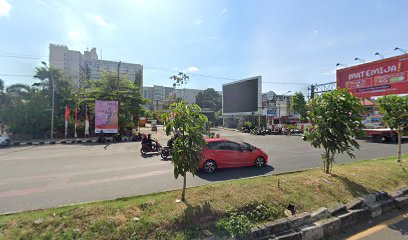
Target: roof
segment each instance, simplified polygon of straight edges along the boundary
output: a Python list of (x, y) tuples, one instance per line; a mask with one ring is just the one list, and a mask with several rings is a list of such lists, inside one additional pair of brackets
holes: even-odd
[(367, 99), (364, 99), (360, 101), (363, 106), (375, 106), (376, 105), (375, 102), (373, 102)]

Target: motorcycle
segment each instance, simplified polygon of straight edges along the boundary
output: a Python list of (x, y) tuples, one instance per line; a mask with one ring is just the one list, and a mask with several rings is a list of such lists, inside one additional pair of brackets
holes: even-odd
[(142, 155), (143, 156), (144, 156), (148, 153), (159, 153), (159, 155), (162, 149), (162, 146), (160, 144), (157, 140), (154, 140), (154, 144), (148, 145), (150, 144), (142, 144), (142, 146), (140, 151)]
[(135, 135), (132, 135), (132, 141), (141, 141), (143, 136), (142, 135), (139, 131), (139, 133)]
[(98, 143), (106, 143), (107, 141), (107, 140), (103, 134), (99, 134), (97, 140)]
[(163, 159), (166, 160), (168, 159), (171, 154), (172, 150), (171, 148), (166, 146), (167, 147), (163, 147), (160, 151), (160, 154)]
[(113, 141), (114, 143), (121, 142), (123, 141), (122, 136), (120, 133), (118, 133), (113, 136)]

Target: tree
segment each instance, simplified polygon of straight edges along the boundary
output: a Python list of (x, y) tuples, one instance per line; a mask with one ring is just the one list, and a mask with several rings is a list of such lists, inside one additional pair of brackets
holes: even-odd
[(207, 117), (200, 113), (201, 109), (197, 104), (187, 104), (183, 101), (171, 105), (171, 113), (174, 119), (169, 122), (166, 128), (166, 134), (169, 135), (173, 132), (178, 132), (179, 134), (174, 143), (172, 154), (172, 160), (174, 167), (174, 175), (176, 179), (181, 175), (183, 178), (183, 188), (181, 197), (181, 201), (185, 201), (186, 177), (187, 172), (191, 172), (193, 176), (195, 175), (200, 162), (202, 161), (203, 157), (202, 153), (206, 143), (203, 136), (206, 132), (205, 125), (208, 122)]
[(394, 95), (389, 95), (391, 96), (386, 96), (378, 99), (378, 101), (381, 113), (384, 115), (382, 120), (388, 127), (397, 131), (398, 137), (398, 146), (397, 161), (401, 163), (401, 140), (403, 133), (403, 129), (408, 126), (408, 96), (401, 96), (401, 97)]
[[(176, 75), (174, 75), (169, 78), (174, 81), (173, 83), (173, 87), (175, 88), (179, 88), (184, 85), (184, 87), (190, 81), (190, 77), (186, 74), (182, 72), (180, 72)], [(184, 90), (183, 99), (185, 96), (185, 92)]]
[(0, 80), (0, 93), (4, 93), (3, 92), (5, 88), (5, 85), (3, 80), (1, 78)]
[(95, 105), (95, 100), (119, 100), (119, 125), (120, 131), (123, 131), (128, 124), (131, 123), (131, 119), (137, 120), (138, 118), (144, 111), (142, 106), (146, 101), (141, 95), (138, 84), (126, 78), (121, 77), (118, 82), (117, 74), (105, 72), (100, 80), (89, 80), (85, 82), (85, 86), (77, 90), (76, 96), (74, 98), (77, 102), (78, 106), (87, 106), (91, 115)]
[(49, 125), (50, 103), (47, 97), (43, 92), (24, 84), (15, 84), (8, 87), (5, 94), (5, 104), (1, 108), (0, 116), (2, 116), (2, 120), (5, 124), (11, 133), (21, 137), (30, 139), (35, 138), (44, 138), (49, 131)]
[(291, 98), (290, 107), (291, 111), (297, 112), (299, 115), (301, 121), (303, 121), (306, 119), (307, 111), (307, 107), (304, 94), (301, 92), (295, 92)]
[(202, 92), (198, 93), (196, 97), (196, 103), (202, 108), (208, 108), (214, 111), (219, 111), (222, 107), (222, 99), (221, 95), (212, 88), (208, 88)]
[(310, 113), (309, 117), (314, 125), (313, 129), (310, 132), (306, 133), (306, 138), (311, 141), (311, 145), (316, 148), (323, 148), (325, 152), (321, 155), (324, 161), (324, 170), (326, 173), (330, 173), (334, 158), (336, 153), (346, 153), (351, 157), (355, 157), (352, 152), (354, 148), (359, 149), (359, 143), (354, 139), (355, 135), (361, 133), (361, 115), (364, 110), (358, 98), (345, 90), (335, 90), (314, 98), (309, 104)]
[(5, 86), (4, 82), (1, 78), (0, 81), (0, 135), (2, 135), (4, 131), (4, 119), (3, 115), (5, 114), (3, 110), (5, 106), (6, 102), (6, 97), (4, 92)]
[(41, 80), (38, 82), (34, 83), (34, 86), (44, 89), (52, 90), (52, 78), (55, 82), (54, 83), (55, 87), (60, 86), (59, 82), (64, 80), (63, 74), (62, 70), (57, 68), (52, 67), (46, 68), (48, 67), (36, 67), (35, 70), (36, 74), (35, 72), (34, 78)]

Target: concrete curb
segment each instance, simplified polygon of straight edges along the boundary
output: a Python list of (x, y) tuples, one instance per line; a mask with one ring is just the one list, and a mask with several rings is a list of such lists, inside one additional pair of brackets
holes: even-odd
[(408, 187), (405, 187), (389, 194), (385, 192), (375, 192), (352, 200), (346, 204), (342, 204), (330, 209), (324, 208), (320, 208), (311, 214), (306, 212), (285, 218), (279, 219), (273, 222), (264, 223), (256, 226), (249, 232), (242, 236), (236, 237), (236, 239), (281, 239), (312, 240), (329, 238), (353, 226), (363, 224), (396, 208), (402, 209), (408, 207)]
[[(56, 140), (50, 141), (29, 141), (21, 142), (19, 141), (13, 142), (9, 145), (11, 146), (0, 146), (0, 150), (2, 148), (16, 147), (21, 146), (35, 146), (44, 145), (63, 144), (72, 144), (91, 143), (97, 143), (97, 140), (95, 139), (78, 139), (74, 140), (60, 140), (54, 141)], [(123, 142), (129, 142), (129, 140), (128, 139), (124, 139)]]

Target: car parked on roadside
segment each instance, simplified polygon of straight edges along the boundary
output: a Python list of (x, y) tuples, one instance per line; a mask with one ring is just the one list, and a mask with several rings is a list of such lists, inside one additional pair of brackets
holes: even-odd
[(9, 137), (5, 136), (0, 136), (0, 146), (10, 146), (11, 144), (11, 139)]
[(209, 173), (215, 172), (217, 168), (228, 168), (250, 166), (263, 167), (267, 164), (268, 156), (261, 149), (257, 148), (250, 144), (245, 142), (241, 142), (241, 143), (226, 139), (218, 138), (210, 138), (206, 140), (207, 144), (207, 148), (204, 150), (203, 155), (204, 157), (199, 166), (199, 169)]

